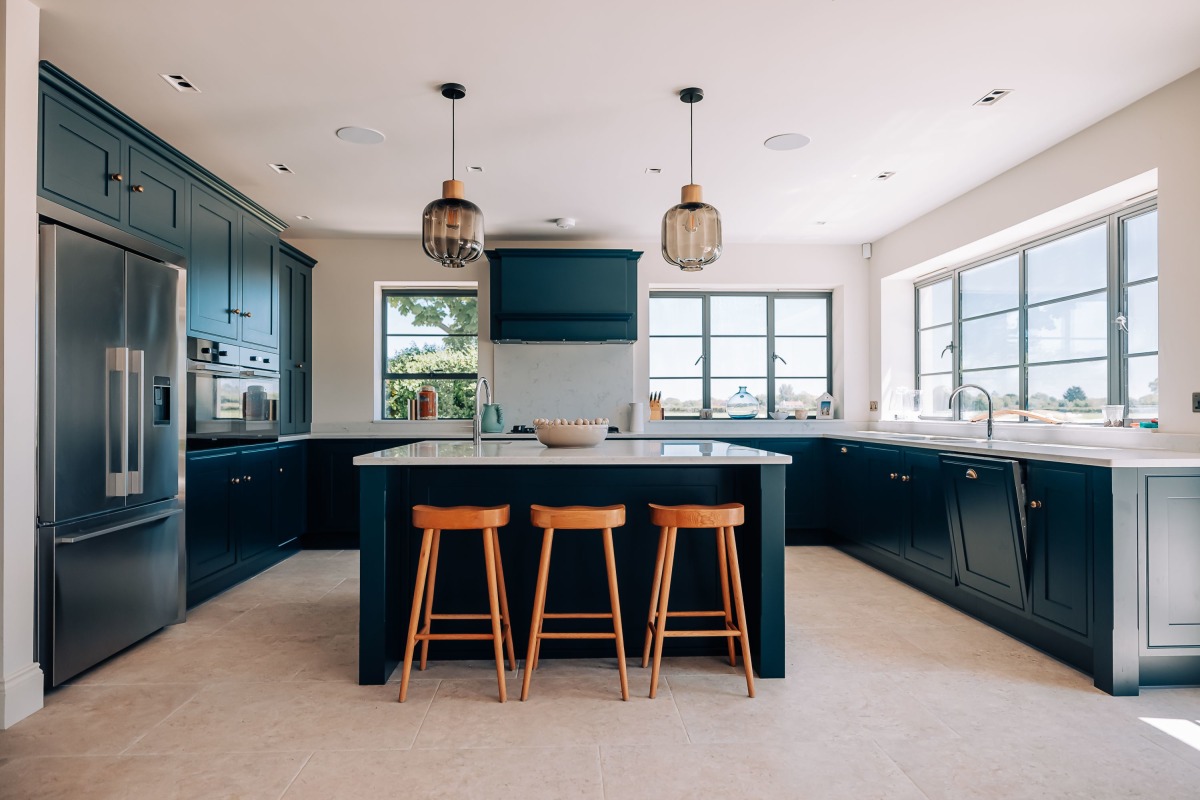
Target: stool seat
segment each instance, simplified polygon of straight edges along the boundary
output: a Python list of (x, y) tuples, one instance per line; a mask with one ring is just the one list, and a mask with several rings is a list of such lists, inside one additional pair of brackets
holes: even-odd
[[(653, 579), (642, 663), (643, 668), (647, 666), (653, 652), (653, 661), (649, 697), (654, 698), (656, 694), (665, 637), (724, 637), (731, 666), (736, 666), (735, 639), (740, 641), (748, 693), (751, 698), (755, 696), (746, 618), (734, 528), (744, 523), (745, 513), (743, 504), (728, 503), (719, 505), (689, 505), (669, 506), (649, 504), (652, 523), (660, 528), (657, 557)], [(669, 611), (669, 598), (673, 574), (677, 536), (679, 529), (709, 528), (715, 530), (722, 606), (719, 610)], [(667, 629), (670, 618), (720, 618), (723, 624), (716, 630)]]
[[(417, 505), (412, 508), (412, 525), (423, 530), (402, 669), (399, 702), (406, 701), (416, 643), (421, 642), (420, 670), (426, 669), (429, 641), (460, 640), (493, 640), (500, 702), (506, 702), (506, 693), (503, 652), (506, 647), (510, 668), (516, 670), (515, 657), (497, 529), (509, 523), (510, 506), (480, 507), (470, 506), (448, 507)], [(438, 568), (441, 533), (445, 531), (479, 530), (482, 534), (485, 572), (489, 604), (489, 614), (441, 614), (433, 612), (434, 592)], [(491, 633), (433, 633), (431, 629), (434, 620), (490, 620)]]
[(625, 508), (622, 504), (603, 507), (579, 506), (550, 507), (533, 504), (530, 508), (532, 524), (536, 527), (545, 529), (550, 528), (562, 530), (593, 530), (623, 526), (625, 522)]
[[(531, 522), (536, 527), (543, 528), (543, 539), (533, 609), (527, 656), (522, 686), (521, 701), (528, 698), (532, 673), (538, 666), (541, 643), (544, 639), (614, 639), (617, 657), (622, 700), (628, 700), (628, 685), (613, 544), (612, 528), (625, 524), (625, 508), (622, 504), (603, 507), (576, 506), (555, 507), (531, 505)], [(545, 613), (545, 608), (553, 538), (556, 530), (597, 530), (601, 531), (610, 600), (610, 613), (580, 612)], [(546, 619), (557, 620), (612, 619), (613, 632), (543, 632), (543, 624)]]
[(425, 505), (414, 505), (412, 509), (413, 527), (424, 529), (447, 530), (478, 530), (502, 527), (508, 524), (510, 516), (510, 509), (508, 505), (489, 507), (466, 506), (448, 507), (441, 507)]

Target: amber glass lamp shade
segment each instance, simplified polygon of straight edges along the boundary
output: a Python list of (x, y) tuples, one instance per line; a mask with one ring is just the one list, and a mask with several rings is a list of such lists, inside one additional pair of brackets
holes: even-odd
[(424, 252), (431, 258), (450, 268), (461, 268), (479, 258), (484, 248), (484, 221), (482, 213), (478, 206), (462, 197), (462, 181), (445, 181), (443, 187), (443, 197), (428, 204), (423, 211), (422, 240)]
[(665, 260), (677, 266), (684, 271), (699, 271), (719, 258), (722, 252), (722, 238), (720, 214), (715, 207), (701, 201), (700, 185), (690, 184), (683, 187), (681, 203), (669, 209), (663, 217), (662, 230), (662, 250)]

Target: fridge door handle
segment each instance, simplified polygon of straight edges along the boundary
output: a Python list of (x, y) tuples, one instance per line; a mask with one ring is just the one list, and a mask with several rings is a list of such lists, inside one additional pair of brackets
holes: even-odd
[(143, 493), (144, 446), (145, 402), (145, 352), (141, 350), (131, 350), (130, 355), (130, 371), (137, 373), (136, 390), (137, 395), (135, 404), (136, 410), (136, 422), (131, 427), (131, 435), (136, 436), (136, 461), (133, 469), (129, 469), (128, 495)]
[[(127, 485), (128, 461), (128, 382), (127, 374), (128, 348), (122, 347), (106, 347), (106, 363), (105, 408), (106, 412), (105, 443), (106, 497), (126, 497), (128, 493)], [(117, 389), (115, 398), (113, 393), (114, 384)], [(117, 424), (114, 429), (114, 420), (120, 420)]]
[(147, 516), (121, 522), (114, 525), (105, 526), (100, 529), (65, 537), (57, 537), (53, 540), (55, 545), (70, 545), (100, 537), (108, 534), (168, 518), (183, 513), (183, 509), (174, 508)]

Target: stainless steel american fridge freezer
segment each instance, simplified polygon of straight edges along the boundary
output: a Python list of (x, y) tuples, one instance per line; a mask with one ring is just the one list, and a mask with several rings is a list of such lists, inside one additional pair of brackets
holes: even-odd
[(57, 685), (161, 628), (184, 618), (186, 571), (180, 480), (183, 439), (180, 414), (184, 280), (180, 269), (59, 225), (42, 223), (39, 230), (38, 451), (38, 652), (48, 685)]

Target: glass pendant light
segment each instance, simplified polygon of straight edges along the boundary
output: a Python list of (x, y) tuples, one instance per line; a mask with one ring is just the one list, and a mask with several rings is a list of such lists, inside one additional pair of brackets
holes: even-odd
[(694, 104), (703, 99), (703, 90), (693, 87), (680, 91), (680, 100), (689, 105), (689, 184), (682, 187), (680, 204), (669, 209), (663, 217), (662, 230), (662, 250), (665, 260), (680, 267), (684, 271), (699, 271), (719, 258), (722, 252), (722, 239), (720, 215), (716, 208), (703, 202), (701, 186), (694, 183), (694, 133), (693, 114)]
[(441, 86), (441, 95), (452, 101), (452, 148), (451, 179), (443, 182), (442, 197), (428, 204), (423, 211), (422, 243), (425, 254), (449, 268), (461, 268), (480, 257), (484, 247), (484, 222), (481, 210), (474, 204), (464, 199), (464, 184), (455, 178), (455, 102), (465, 96), (465, 89), (461, 84), (448, 83)]

